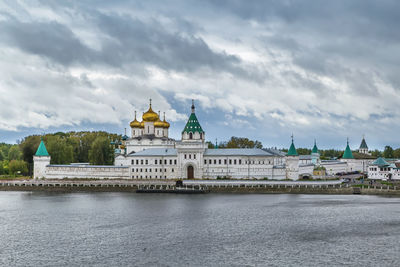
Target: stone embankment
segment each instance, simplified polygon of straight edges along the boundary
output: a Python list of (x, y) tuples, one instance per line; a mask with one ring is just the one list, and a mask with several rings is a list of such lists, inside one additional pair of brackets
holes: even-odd
[[(387, 186), (376, 186), (354, 187), (347, 184), (335, 183), (337, 184), (321, 183), (303, 183), (299, 182), (275, 183), (260, 183), (241, 181), (236, 181), (220, 183), (208, 183), (191, 181), (187, 184), (184, 183), (182, 188), (189, 190), (200, 190), (210, 193), (240, 193), (244, 194), (249, 193), (274, 194), (358, 194), (387, 195), (400, 196), (400, 188)], [(157, 181), (107, 180), (37, 180), (15, 181), (0, 181), (0, 191), (41, 191), (64, 192), (94, 191), (97, 192), (135, 192), (138, 190), (157, 190), (158, 192), (176, 190), (175, 181)]]

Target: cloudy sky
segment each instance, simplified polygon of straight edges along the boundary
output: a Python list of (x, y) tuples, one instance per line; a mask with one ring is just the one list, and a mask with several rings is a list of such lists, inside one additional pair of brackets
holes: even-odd
[(400, 1), (343, 0), (329, 1), (256, 0), (250, 1), (196, 0), (146, 1), (38, 1), (0, 0), (0, 142), (13, 142), (27, 135), (70, 130), (105, 130), (122, 134), (137, 110), (140, 114), (147, 109), (148, 99), (152, 97), (154, 110), (166, 111), (172, 137), (179, 138), (190, 111), (191, 99), (195, 99), (199, 118), (208, 140), (226, 140), (233, 135), (258, 139), (267, 147), (288, 147), (293, 132), (297, 147), (312, 147), (314, 137), (321, 148), (344, 148), (347, 136), (353, 149), (358, 147), (364, 133), (369, 147), (382, 149), (386, 143), (399, 148), (400, 114)]

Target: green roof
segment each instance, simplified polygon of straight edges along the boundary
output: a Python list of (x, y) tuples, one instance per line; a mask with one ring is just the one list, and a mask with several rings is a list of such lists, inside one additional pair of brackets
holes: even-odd
[(291, 145), (287, 154), (287, 156), (298, 156), (298, 154), (294, 145), (293, 138), (292, 141)]
[(361, 144), (360, 145), (360, 149), (368, 149), (368, 147), (364, 138), (363, 137)]
[(375, 160), (372, 164), (372, 165), (381, 166), (386, 166), (390, 165), (384, 158), (380, 157), (379, 158)]
[(194, 112), (192, 112), (184, 129), (182, 133), (186, 132), (187, 133), (191, 133), (189, 132), (196, 133), (194, 132), (204, 133), (204, 132), (198, 121), (198, 120)]
[(354, 159), (351, 149), (350, 149), (348, 141), (347, 140), (347, 145), (343, 155), (342, 158), (343, 159)]
[(48, 152), (44, 143), (42, 139), (37, 150), (35, 156), (51, 156), (48, 153)]
[(319, 154), (319, 153), (316, 143), (316, 139), (314, 142), (314, 146), (311, 153), (314, 154)]

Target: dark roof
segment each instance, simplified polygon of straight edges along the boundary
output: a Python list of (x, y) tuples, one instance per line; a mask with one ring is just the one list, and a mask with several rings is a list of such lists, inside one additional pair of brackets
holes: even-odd
[(266, 151), (262, 149), (254, 148), (226, 148), (222, 149), (206, 149), (204, 156), (273, 156), (273, 154)]
[(365, 138), (363, 138), (361, 144), (360, 145), (360, 149), (368, 149), (368, 147), (366, 143)]
[(182, 133), (186, 132), (187, 133), (191, 133), (189, 132), (196, 133), (194, 132), (204, 133), (204, 132), (194, 112), (192, 112)]

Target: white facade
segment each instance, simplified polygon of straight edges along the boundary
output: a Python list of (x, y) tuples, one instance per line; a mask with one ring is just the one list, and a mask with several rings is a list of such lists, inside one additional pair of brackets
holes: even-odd
[(34, 165), (33, 174), (33, 178), (36, 179), (45, 178), (47, 177), (46, 172), (47, 166), (50, 165), (50, 161), (51, 157), (49, 156), (36, 156), (36, 154), (33, 158)]
[(65, 178), (122, 179), (227, 179), (287, 179), (296, 180), (303, 176), (311, 176), (315, 166), (325, 166), (327, 174), (357, 170), (363, 171), (369, 163), (352, 159), (347, 159), (331, 161), (320, 161), (318, 152), (305, 156), (298, 156), (292, 140), (291, 153), (287, 155), (275, 149), (208, 149), (205, 140), (205, 134), (196, 117), (194, 105), (192, 103), (192, 112), (182, 133), (181, 140), (177, 141), (168, 137), (169, 122), (160, 120), (160, 115), (151, 110), (151, 103), (149, 110), (143, 114), (141, 123), (136, 118), (130, 123), (131, 129), (131, 138), (125, 135), (118, 149), (120, 153), (115, 156), (114, 166), (95, 166), (82, 164), (60, 165), (50, 165), (50, 156), (34, 156), (34, 178), (42, 178), (61, 179)]

